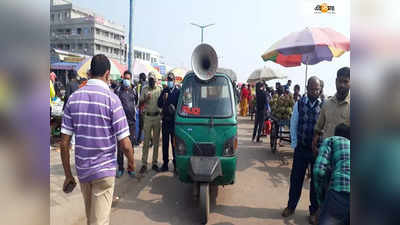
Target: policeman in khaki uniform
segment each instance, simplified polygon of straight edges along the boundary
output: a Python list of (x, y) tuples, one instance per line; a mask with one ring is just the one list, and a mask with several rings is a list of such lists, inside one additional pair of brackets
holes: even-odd
[(144, 109), (144, 141), (142, 157), (142, 167), (139, 172), (142, 174), (147, 171), (147, 165), (149, 145), (151, 138), (154, 145), (153, 154), (152, 169), (159, 173), (158, 160), (158, 151), (160, 135), (160, 128), (161, 124), (160, 109), (157, 103), (162, 90), (157, 84), (157, 80), (154, 73), (150, 72), (148, 76), (148, 86), (143, 87), (141, 95), (139, 100)]

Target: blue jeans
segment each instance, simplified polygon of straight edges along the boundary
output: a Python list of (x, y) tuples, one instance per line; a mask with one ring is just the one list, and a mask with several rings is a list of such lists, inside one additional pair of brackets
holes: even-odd
[[(118, 146), (117, 149), (117, 158), (118, 170), (124, 171), (124, 154), (122, 149)], [(136, 138), (135, 137), (135, 133), (136, 123), (134, 122), (127, 122), (129, 123), (129, 127), (130, 135), (129, 137), (132, 145), (133, 145)]]
[(319, 225), (346, 225), (350, 224), (350, 194), (346, 192), (339, 192), (332, 190), (328, 190), (325, 200), (323, 203), (319, 220)]

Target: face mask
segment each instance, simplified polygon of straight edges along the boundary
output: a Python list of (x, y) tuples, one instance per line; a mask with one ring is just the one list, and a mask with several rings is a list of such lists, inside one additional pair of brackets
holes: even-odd
[(312, 102), (313, 102), (318, 99), (318, 97), (312, 96), (308, 96), (309, 100)]
[(123, 83), (124, 87), (130, 87), (131, 85), (131, 84), (130, 80), (125, 79), (124, 81), (123, 79)]
[(341, 88), (343, 87), (339, 88), (338, 87), (337, 94), (337, 98), (340, 100), (344, 100), (347, 96), (349, 93), (350, 89), (346, 88)]
[(150, 88), (154, 88), (155, 84), (155, 80), (153, 79), (149, 79), (149, 84)]
[(172, 89), (174, 85), (173, 81), (168, 81), (168, 83), (167, 84), (170, 89)]

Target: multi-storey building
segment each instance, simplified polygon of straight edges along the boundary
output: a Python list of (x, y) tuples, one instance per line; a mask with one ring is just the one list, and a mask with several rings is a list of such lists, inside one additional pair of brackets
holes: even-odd
[(50, 43), (52, 48), (88, 55), (93, 55), (101, 53), (106, 55), (109, 57), (125, 62), (126, 58), (125, 31), (124, 26), (117, 24), (102, 17), (88, 10), (82, 9), (74, 5), (69, 0), (51, 0), (50, 19)]
[[(79, 54), (88, 55), (105, 54), (107, 57), (115, 59), (123, 64), (127, 64), (127, 48), (125, 31), (125, 27), (106, 19), (95, 13), (77, 6), (66, 0), (52, 0), (50, 12), (50, 44), (52, 48)], [(160, 63), (161, 55), (157, 52), (152, 50), (134, 46), (134, 51), (133, 58), (141, 59), (152, 63)]]

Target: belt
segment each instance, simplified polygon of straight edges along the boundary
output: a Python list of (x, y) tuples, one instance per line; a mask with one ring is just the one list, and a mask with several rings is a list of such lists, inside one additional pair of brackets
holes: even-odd
[(156, 116), (160, 115), (160, 112), (146, 112), (146, 115), (149, 116)]

